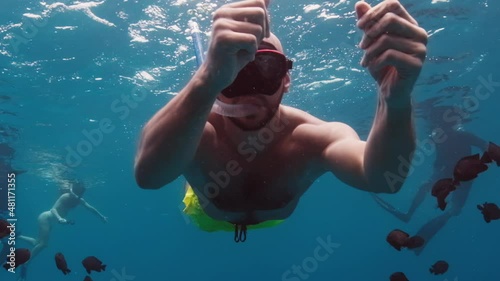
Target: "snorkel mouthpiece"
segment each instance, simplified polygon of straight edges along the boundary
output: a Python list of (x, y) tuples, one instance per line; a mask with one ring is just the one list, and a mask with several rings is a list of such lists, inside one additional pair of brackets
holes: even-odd
[(258, 113), (259, 109), (257, 106), (250, 104), (228, 104), (216, 99), (216, 100), (212, 108), (212, 112), (216, 113), (223, 116), (232, 117), (244, 117), (252, 115), (254, 115)]

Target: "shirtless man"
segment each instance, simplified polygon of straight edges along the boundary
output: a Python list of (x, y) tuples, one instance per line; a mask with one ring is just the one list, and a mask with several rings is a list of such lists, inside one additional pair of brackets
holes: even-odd
[[(235, 232), (246, 232), (246, 227), (267, 221), (284, 219), (291, 215), (305, 191), (324, 173), (331, 172), (346, 184), (364, 191), (379, 193), (395, 193), (402, 187), (403, 180), (395, 181), (387, 177), (388, 172), (398, 175), (399, 156), (411, 161), (416, 144), (412, 118), (411, 94), (426, 56), (427, 34), (397, 1), (385, 1), (372, 8), (367, 2), (357, 2), (355, 8), (358, 18), (358, 26), (365, 34), (359, 46), (366, 51), (361, 64), (367, 68), (378, 84), (378, 100), (376, 117), (367, 141), (362, 141), (350, 126), (337, 122), (325, 122), (298, 109), (280, 104), (284, 93), (288, 92), (290, 85), (290, 67), (278, 38), (270, 33), (266, 2), (262, 0), (248, 0), (222, 6), (214, 13), (211, 39), (206, 59), (185, 87), (147, 122), (143, 129), (135, 163), (135, 175), (137, 183), (142, 189), (159, 189), (183, 175), (202, 204), (202, 210), (213, 219), (233, 224)], [(224, 116), (211, 111), (215, 101), (225, 107), (242, 105), (247, 117)]]
[(66, 219), (68, 212), (80, 204), (99, 217), (103, 222), (107, 223), (107, 217), (103, 216), (98, 210), (85, 201), (82, 197), (86, 190), (83, 184), (79, 182), (73, 182), (71, 188), (63, 190), (63, 194), (58, 199), (50, 210), (44, 212), (39, 215), (38, 220), (39, 230), (38, 239), (31, 238), (23, 235), (19, 235), (18, 238), (22, 239), (32, 244), (34, 247), (31, 253), (30, 263), (47, 245), (51, 230), (55, 223), (68, 224), (73, 224), (74, 222)]

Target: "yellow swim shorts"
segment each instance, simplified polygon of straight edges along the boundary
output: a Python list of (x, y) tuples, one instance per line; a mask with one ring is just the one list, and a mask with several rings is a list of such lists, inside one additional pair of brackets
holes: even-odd
[[(235, 231), (235, 226), (231, 223), (224, 221), (215, 220), (206, 214), (203, 210), (200, 204), (197, 196), (194, 192), (190, 185), (186, 182), (185, 190), (186, 190), (185, 196), (183, 202), (185, 205), (183, 212), (190, 217), (192, 222), (202, 230), (207, 232), (224, 231)], [(283, 222), (285, 220), (270, 220), (255, 225), (251, 225), (247, 226), (247, 229), (253, 229), (266, 228), (270, 227), (275, 226)]]

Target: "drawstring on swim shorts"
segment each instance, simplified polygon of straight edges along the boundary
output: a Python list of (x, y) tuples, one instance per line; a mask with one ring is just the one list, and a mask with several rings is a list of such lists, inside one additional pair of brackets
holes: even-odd
[(235, 224), (235, 231), (234, 240), (236, 243), (241, 242), (245, 242), (247, 234), (247, 226), (245, 225), (241, 225)]

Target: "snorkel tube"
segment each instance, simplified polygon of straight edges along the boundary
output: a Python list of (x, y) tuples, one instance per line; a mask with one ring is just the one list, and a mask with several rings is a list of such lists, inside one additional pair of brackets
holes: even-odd
[[(213, 106), (211, 111), (220, 115), (230, 117), (243, 117), (251, 115), (256, 114), (259, 108), (250, 104), (228, 104), (216, 99)], [(197, 23), (193, 19), (189, 21), (189, 26), (191, 30), (191, 33), (198, 67), (203, 63), (205, 58), (204, 56), (203, 47), (201, 39), (201, 32)]]

